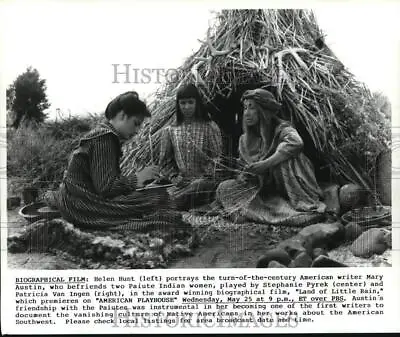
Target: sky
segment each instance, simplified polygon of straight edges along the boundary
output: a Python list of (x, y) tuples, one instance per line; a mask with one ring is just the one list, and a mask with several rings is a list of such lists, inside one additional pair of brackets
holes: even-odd
[[(141, 84), (124, 84), (124, 75), (117, 75), (118, 83), (114, 83), (114, 64), (118, 65), (116, 70), (123, 71), (126, 63), (132, 68), (170, 69), (180, 66), (185, 59), (201, 45), (198, 39), (203, 39), (213, 15), (210, 11), (225, 7), (223, 2), (194, 2), (170, 1), (160, 2), (150, 0), (146, 2), (132, 1), (32, 1), (5, 1), (0, 4), (0, 44), (1, 84), (6, 87), (29, 66), (35, 67), (47, 82), (47, 92), (51, 107), (47, 112), (53, 119), (58, 108), (64, 114), (81, 115), (90, 112), (102, 112), (110, 99), (125, 91), (136, 90), (142, 98), (155, 91), (159, 84), (154, 73), (151, 77), (151, 83)], [(389, 97), (394, 110), (398, 108), (400, 39), (399, 7), (391, 3), (363, 5), (345, 2), (324, 4), (312, 3), (300, 7), (314, 9), (320, 27), (326, 35), (326, 42), (350, 71), (373, 91), (380, 91)], [(240, 3), (257, 8), (257, 3), (247, 1)], [(286, 3), (279, 3), (283, 7), (294, 7)]]

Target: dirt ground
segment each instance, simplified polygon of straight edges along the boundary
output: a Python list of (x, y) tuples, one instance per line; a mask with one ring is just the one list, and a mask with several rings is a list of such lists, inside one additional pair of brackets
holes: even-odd
[[(296, 234), (301, 229), (289, 228), (278, 228), (271, 226), (249, 223), (238, 225), (220, 219), (194, 216), (188, 213), (184, 215), (188, 221), (194, 225), (200, 238), (200, 245), (193, 250), (191, 256), (181, 257), (168, 263), (168, 268), (254, 268), (258, 259), (270, 248), (276, 245), (279, 241), (284, 240)], [(71, 260), (67, 254), (56, 255), (48, 253), (24, 253), (12, 254), (8, 253), (8, 264), (11, 269), (80, 269), (79, 264)], [(391, 250), (386, 251), (383, 255), (375, 255), (368, 259), (358, 258), (352, 255), (348, 247), (342, 246), (330, 252), (329, 256), (352, 267), (358, 266), (369, 267), (391, 266)], [(8, 235), (18, 232), (22, 227), (27, 225), (27, 221), (18, 215), (18, 210), (8, 211), (9, 230)]]
[[(198, 229), (198, 233), (202, 239), (198, 248), (194, 249), (192, 256), (183, 257), (169, 262), (168, 268), (247, 268), (255, 267), (258, 258), (270, 247), (274, 245), (280, 240), (287, 238), (294, 234), (293, 230), (286, 231), (285, 233), (278, 233), (268, 226), (251, 224), (250, 226), (230, 224), (222, 220), (208, 225), (203, 223)], [(24, 253), (12, 254), (8, 253), (8, 264), (10, 268), (23, 269), (78, 269), (79, 265), (58, 255), (38, 253)], [(8, 212), (9, 230), (9, 235), (19, 231), (23, 226), (27, 225), (27, 221), (18, 215), (18, 210), (13, 210)], [(188, 214), (190, 222), (196, 222), (196, 218)]]
[(255, 266), (258, 259), (268, 248), (272, 243), (265, 235), (259, 235), (253, 230), (246, 232), (240, 229), (216, 233), (215, 238), (204, 243), (196, 250), (194, 256), (185, 257), (171, 263), (170, 268), (250, 268)]

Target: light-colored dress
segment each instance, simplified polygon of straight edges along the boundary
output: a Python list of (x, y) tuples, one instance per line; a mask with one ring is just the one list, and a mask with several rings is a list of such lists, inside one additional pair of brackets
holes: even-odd
[(172, 181), (176, 181), (177, 178), (182, 179), (182, 182), (169, 189), (170, 196), (178, 209), (186, 209), (200, 205), (209, 202), (213, 195), (218, 184), (215, 178), (215, 173), (216, 163), (221, 155), (222, 147), (222, 143), (221, 132), (216, 123), (209, 121), (195, 121), (190, 123), (182, 123), (181, 125), (169, 126), (164, 129), (161, 138), (160, 159), (159, 163), (162, 175)]
[[(270, 224), (295, 225), (306, 225), (323, 218), (326, 206), (322, 201), (322, 192), (316, 180), (312, 163), (302, 152), (303, 142), (297, 131), (288, 122), (281, 122), (276, 126), (267, 157), (278, 151), (286, 154), (290, 158), (266, 171), (264, 175), (245, 181), (238, 179), (228, 180), (221, 183), (217, 190), (217, 199), (227, 212), (233, 215), (239, 215), (256, 222)], [(248, 148), (245, 133), (240, 137), (239, 144), (240, 163), (244, 166), (264, 159), (260, 153), (261, 148)]]

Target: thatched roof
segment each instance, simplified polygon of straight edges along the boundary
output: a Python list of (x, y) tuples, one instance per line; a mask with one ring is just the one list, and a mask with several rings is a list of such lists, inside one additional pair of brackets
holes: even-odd
[(352, 75), (325, 44), (323, 35), (318, 26), (312, 10), (280, 10), (224, 10), (218, 15), (215, 26), (209, 28), (207, 35), (199, 50), (187, 59), (185, 63), (178, 69), (181, 76), (175, 81), (165, 83), (155, 95), (155, 99), (150, 108), (153, 116), (140, 133), (126, 148), (122, 165), (123, 171), (130, 172), (142, 165), (157, 161), (158, 147), (160, 129), (173, 121), (176, 91), (182, 83), (195, 82), (201, 90), (208, 105), (214, 112), (214, 117), (228, 112), (219, 106), (222, 100), (237, 99), (246, 88), (264, 86), (271, 90), (284, 105), (284, 118), (292, 121), (299, 129), (303, 137), (309, 140), (318, 154), (330, 169), (333, 179), (356, 182), (367, 188), (372, 187), (373, 164), (377, 154), (388, 148), (390, 139), (390, 121), (376, 110), (370, 91)]

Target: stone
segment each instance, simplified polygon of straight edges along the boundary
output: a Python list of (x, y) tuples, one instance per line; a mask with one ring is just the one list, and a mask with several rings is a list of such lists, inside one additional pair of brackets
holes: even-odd
[(15, 208), (20, 206), (21, 202), (21, 198), (19, 197), (10, 197), (8, 198), (7, 199), (7, 210), (11, 210)]
[(331, 184), (323, 188), (323, 192), (324, 202), (327, 207), (326, 210), (327, 212), (335, 214), (339, 214), (340, 212), (339, 191), (339, 185), (335, 184)]
[[(302, 229), (299, 233), (292, 237), (279, 243), (276, 248), (286, 251), (290, 258), (293, 259), (301, 253), (306, 253), (309, 257), (314, 256), (313, 252), (314, 248), (323, 247), (327, 249), (331, 249), (337, 247), (344, 240), (344, 227), (339, 221), (331, 223), (320, 223), (308, 226)], [(302, 263), (305, 264), (310, 263), (308, 262), (310, 261)], [(266, 263), (262, 264), (266, 266)]]
[(318, 248), (314, 248), (313, 251), (312, 256), (314, 259), (322, 255), (327, 256), (327, 252), (326, 249), (325, 249), (321, 247), (316, 247)]
[(385, 241), (385, 237), (387, 236), (387, 230), (380, 228), (372, 228), (362, 234), (355, 240), (351, 246), (351, 251), (354, 256), (368, 258), (375, 254), (379, 255), (386, 251), (389, 247)]
[(365, 193), (363, 189), (358, 185), (354, 184), (346, 184), (341, 187), (339, 191), (339, 198), (340, 206), (342, 210), (342, 212), (346, 212), (352, 209), (357, 208), (361, 206), (363, 202)]
[(320, 223), (308, 226), (303, 229), (296, 235), (303, 238), (307, 247), (311, 247), (311, 252), (308, 252), (311, 254), (313, 248), (318, 247), (325, 246), (329, 249), (337, 247), (344, 239), (344, 226), (339, 222), (332, 223)]
[(387, 233), (386, 233), (383, 239), (386, 244), (389, 247), (387, 248), (392, 248), (392, 234), (393, 233), (389, 232)]
[(96, 255), (99, 257), (103, 257), (104, 251), (104, 250), (103, 246), (99, 245), (96, 249)]
[(124, 250), (123, 252), (123, 256), (126, 257), (130, 258), (134, 257), (139, 250), (138, 247), (134, 246), (133, 247), (129, 247), (129, 248)]
[(300, 237), (296, 235), (291, 238), (285, 240), (278, 244), (276, 248), (285, 250), (291, 259), (292, 258), (293, 258), (301, 252), (310, 250), (309, 251), (311, 254), (312, 249), (306, 245), (306, 241), (305, 241), (304, 237)]
[(94, 249), (85, 249), (84, 252), (84, 256), (85, 258), (89, 258), (93, 256), (94, 255), (93, 250)]
[(111, 252), (106, 252), (104, 255), (104, 259), (110, 261), (114, 259), (115, 259), (115, 258)]
[(273, 260), (274, 261), (270, 261), (268, 265), (268, 268), (286, 268), (286, 266), (278, 262)]
[(190, 256), (192, 253), (191, 249), (188, 247), (184, 245), (180, 244), (175, 244), (173, 247), (173, 253), (177, 255), (178, 256)]
[(302, 252), (297, 255), (289, 266), (293, 268), (306, 268), (311, 266), (312, 262), (312, 260), (310, 256), (305, 252)]
[(149, 248), (153, 250), (162, 250), (162, 249), (165, 244), (164, 240), (160, 238), (152, 238), (149, 243)]
[(358, 238), (363, 232), (363, 228), (358, 224), (354, 222), (349, 222), (345, 227), (345, 240), (349, 242), (351, 241), (351, 242)]
[(348, 266), (328, 257), (323, 255), (321, 255), (314, 259), (314, 260), (311, 265), (311, 267), (315, 268), (334, 267), (346, 267)]
[(164, 246), (163, 251), (164, 259), (168, 259), (172, 254), (173, 253), (173, 249), (171, 245), (170, 244), (166, 244), (168, 245)]
[(269, 262), (274, 261), (284, 265), (284, 266), (288, 266), (291, 261), (291, 259), (288, 253), (283, 249), (276, 248), (274, 249), (268, 250), (258, 261), (256, 267), (257, 268), (269, 268)]

